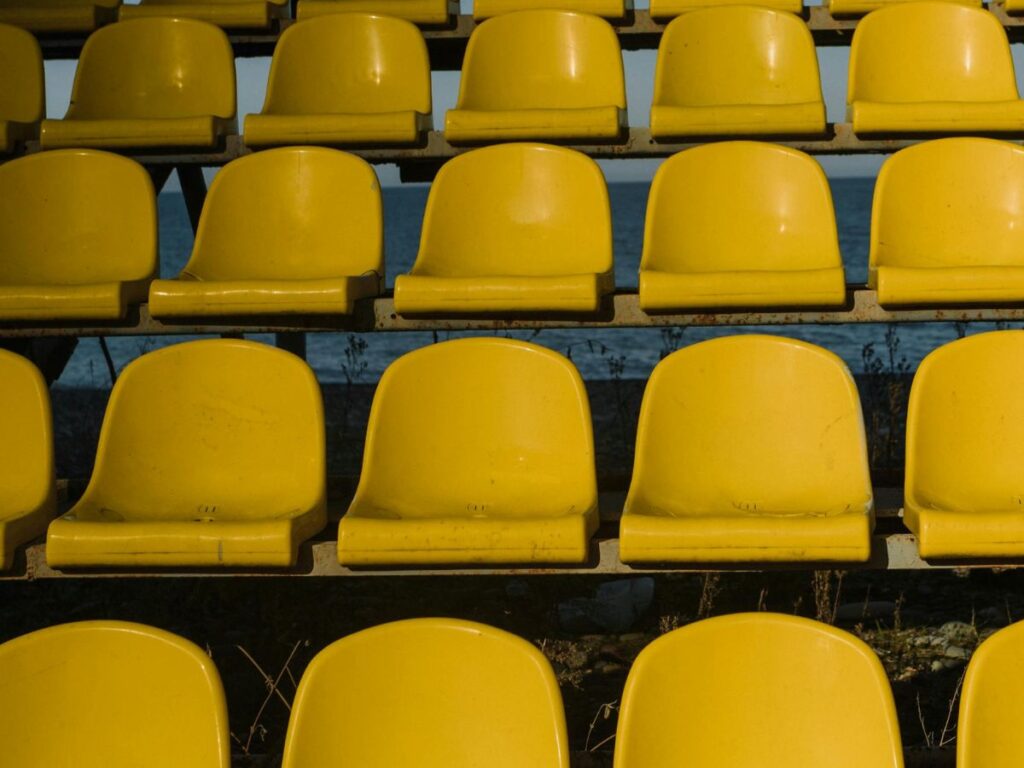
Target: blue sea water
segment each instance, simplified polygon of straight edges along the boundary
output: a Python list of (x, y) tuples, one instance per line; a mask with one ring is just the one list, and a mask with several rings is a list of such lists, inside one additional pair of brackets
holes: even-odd
[[(798, 338), (827, 347), (843, 358), (854, 372), (863, 370), (866, 345), (888, 366), (891, 362), (884, 325), (774, 326), (735, 328), (689, 328), (684, 331), (653, 329), (573, 329), (518, 332), (510, 335), (531, 340), (570, 355), (586, 379), (607, 379), (614, 375), (644, 379), (662, 356), (675, 348), (709, 338), (736, 333), (767, 332)], [(344, 382), (349, 377), (361, 382), (375, 382), (386, 366), (400, 355), (436, 340), (431, 332), (366, 334), (360, 337), (366, 342), (366, 349), (353, 357), (348, 334), (311, 334), (308, 338), (308, 359), (323, 383)], [(837, 216), (839, 237), (849, 282), (866, 281), (873, 178), (839, 178), (831, 181)], [(385, 239), (388, 286), (392, 286), (397, 275), (409, 270), (415, 258), (428, 188), (422, 185), (384, 188)], [(617, 183), (609, 185), (612, 206), (617, 286), (635, 286), (642, 244), (644, 221), (649, 183)], [(192, 237), (181, 193), (163, 193), (159, 198), (161, 276), (174, 277), (186, 262), (192, 246)], [(957, 337), (957, 329), (950, 323), (899, 325), (895, 361), (904, 358), (912, 369), (928, 351)], [(83, 339), (58, 383), (74, 387), (109, 387), (109, 376), (96, 339)], [(111, 354), (118, 369), (145, 352), (188, 337), (109, 338)], [(992, 325), (974, 324), (971, 333), (992, 329)], [(439, 340), (469, 334), (441, 333)], [(253, 335), (254, 339), (272, 343), (272, 337)]]

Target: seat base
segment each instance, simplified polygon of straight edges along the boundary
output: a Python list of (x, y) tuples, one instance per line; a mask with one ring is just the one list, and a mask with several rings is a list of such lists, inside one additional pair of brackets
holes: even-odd
[[(829, 0), (828, 4), (830, 12), (833, 17), (853, 17), (862, 16), (874, 10), (908, 0)], [(949, 0), (959, 4), (978, 8), (982, 7), (982, 0)]]
[(0, 320), (12, 321), (23, 320), (91, 320), (120, 319), (124, 317), (129, 304), (144, 300), (149, 280), (128, 283), (105, 283), (86, 285), (0, 285)]
[(43, 535), (56, 512), (56, 494), (54, 489), (47, 500), (37, 508), (27, 511), (13, 512), (9, 510), (0, 510), (0, 571), (7, 570), (13, 566), (15, 549)]
[(753, 271), (686, 273), (674, 273), (652, 270), (641, 270), (639, 277), (639, 303), (643, 311), (666, 311), (696, 308), (819, 306), (839, 306), (845, 303), (846, 296), (844, 271), (839, 267), (829, 269), (778, 271)]
[(622, 20), (633, 7), (633, 0), (474, 0), (473, 18), (479, 21), (513, 11), (547, 9), (585, 13), (612, 20)]
[(275, 115), (251, 114), (245, 118), (244, 141), (247, 146), (256, 147), (286, 146), (311, 144), (333, 146), (388, 144), (403, 144), (416, 145), (421, 141), (424, 132), (432, 128), (431, 116), (411, 111), (398, 112), (370, 114), (304, 115)]
[(918, 507), (908, 502), (904, 509), (904, 523), (917, 536), (919, 553), (922, 558), (966, 558), (993, 557), (1024, 558), (1024, 517), (1019, 510), (993, 511), (982, 512), (958, 510), (943, 510)]
[(615, 106), (602, 106), (593, 108), (561, 109), (484, 110), (456, 109), (447, 111), (444, 136), (451, 144), (510, 140), (555, 140), (604, 141), (621, 140), (625, 134), (625, 111)]
[(728, 136), (803, 135), (824, 135), (826, 130), (825, 111), (823, 101), (805, 103), (770, 105), (679, 106), (654, 105), (651, 110), (651, 135), (656, 140), (693, 136)]
[(357, 299), (379, 295), (382, 279), (374, 274), (368, 275), (315, 280), (297, 280), (205, 281), (185, 279), (157, 280), (152, 283), (149, 295), (149, 312), (154, 317), (194, 317), (213, 316), (305, 314), (352, 314)]
[(1024, 301), (1024, 265), (1018, 267), (1012, 266), (992, 266), (929, 268), (878, 267), (872, 282), (877, 290), (879, 304), (885, 306), (1015, 302)]
[(25, 7), (13, 8), (0, 8), (0, 23), (19, 27), (35, 33), (59, 33), (90, 32), (105, 24), (113, 22), (117, 19), (117, 9), (112, 7), (89, 5), (52, 6), (36, 5), (26, 2)]
[(936, 102), (890, 103), (862, 101), (854, 101), (848, 110), (855, 134), (915, 134), (919, 133), (1018, 132), (1024, 130), (1024, 100), (995, 102)]
[(609, 273), (602, 274), (566, 275), (538, 277), (525, 276), (515, 277), (490, 276), (480, 277), (439, 277), (415, 275), (400, 275), (396, 280), (394, 294), (394, 309), (400, 314), (482, 314), (508, 312), (595, 312), (600, 308), (602, 296), (613, 291), (613, 276)]
[(134, 5), (121, 5), (118, 19), (122, 21), (140, 18), (165, 17), (192, 18), (230, 29), (268, 29), (274, 20), (288, 17), (290, 13), (289, 3), (260, 2), (200, 3), (154, 3)]
[(338, 13), (366, 13), (381, 14), (407, 20), (416, 24), (437, 26), (449, 24), (454, 16), (459, 13), (458, 0), (299, 0), (297, 12), (299, 21), (317, 16)]
[(178, 147), (215, 148), (220, 144), (224, 136), (236, 130), (236, 121), (232, 118), (221, 118), (213, 116), (199, 116), (186, 118), (89, 120), (83, 119), (43, 120), (40, 132), (40, 143), (43, 149), (64, 148), (171, 148)]
[[(749, 0), (688, 0), (651, 0), (650, 7), (650, 16), (655, 19), (670, 19), (688, 12), (706, 8), (733, 5), (750, 5)], [(756, 5), (761, 7), (798, 14), (802, 14), (803, 10), (802, 0), (765, 0)]]

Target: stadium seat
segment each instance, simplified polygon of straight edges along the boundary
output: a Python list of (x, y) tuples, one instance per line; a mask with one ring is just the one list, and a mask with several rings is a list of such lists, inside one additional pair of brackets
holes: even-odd
[(473, 16), (475, 20), (480, 21), (506, 13), (524, 10), (550, 9), (586, 13), (612, 20), (623, 20), (633, 9), (633, 0), (473, 0)]
[(50, 566), (293, 566), (298, 543), (322, 529), (326, 522), (324, 417), (319, 387), (311, 369), (295, 355), (271, 347), (241, 340), (212, 339), (182, 343), (145, 354), (124, 368), (113, 389), (101, 431), (94, 471), (81, 501), (49, 525), (46, 557)]
[(29, 321), (109, 320), (123, 318), (129, 305), (144, 302), (149, 282), (157, 272), (157, 211), (153, 186), (144, 168), (128, 158), (93, 150), (61, 150), (53, 152), (31, 154), (0, 165), (0, 308), (0, 321)]
[(904, 514), (905, 525), (916, 534), (922, 558), (1024, 557), (1024, 487), (1024, 432), (1018, 427), (1024, 419), (1024, 330), (1007, 330), (980, 334), (949, 343), (932, 352), (922, 361), (912, 384), (908, 409)]
[(668, 25), (659, 44), (650, 122), (652, 136), (657, 140), (688, 136), (749, 135), (804, 135), (825, 133), (825, 112), (814, 42), (805, 22), (793, 13), (749, 6), (725, 6), (687, 12)]
[(1018, 768), (1024, 761), (1024, 734), (1019, 727), (1024, 708), (1024, 623), (1017, 622), (996, 632), (981, 643), (972, 655), (965, 674), (959, 706), (956, 765), (960, 768)]
[(458, 156), (443, 166), (431, 188), (426, 208), (419, 253), (410, 274), (396, 277), (394, 307), (399, 314), (451, 314), (595, 312), (614, 287), (611, 222), (608, 195), (602, 172), (593, 160), (571, 149), (544, 145), (520, 143), (481, 148)]
[(651, 188), (639, 278), (640, 307), (647, 312), (711, 307), (832, 306), (845, 303), (845, 282), (829, 185), (820, 165), (803, 152), (772, 144), (738, 141), (707, 144), (675, 154), (658, 169)]
[(914, 145), (893, 155), (883, 164), (875, 187), (869, 265), (869, 286), (877, 289), (879, 304), (890, 305), (993, 303), (1024, 300), (1024, 200), (1019, 193), (1024, 182), (1024, 149), (1012, 143), (982, 138), (947, 138)]
[(380, 189), (373, 169), (364, 160), (337, 150), (311, 147), (287, 147), (245, 156), (231, 162), (214, 178), (203, 209), (191, 257), (177, 279), (153, 281), (148, 298), (152, 317), (183, 317), (298, 314), (351, 314), (357, 299), (380, 294), (384, 276), (383, 238)]
[(0, 23), (0, 155), (11, 152), (25, 140), (37, 138), (39, 125), (45, 114), (45, 100), (43, 63), (40, 48), (35, 38), (25, 30)]
[(503, 14), (480, 24), (471, 34), (462, 70), (457, 107), (447, 112), (445, 134), (450, 143), (497, 142), (511, 140), (574, 140), (591, 142), (621, 140), (626, 127), (626, 103), (622, 58), (617, 35), (608, 22), (595, 16), (555, 10), (532, 10)]
[(289, 722), (282, 768), (319, 768), (323, 766), (358, 766), (362, 768), (391, 768), (414, 765), (424, 768), (569, 768), (565, 719), (559, 688), (550, 664), (534, 645), (508, 632), (468, 621), (426, 618), (394, 622), (361, 631), (329, 645), (314, 658), (300, 680)]
[[(825, 4), (828, 5), (831, 15), (838, 18), (846, 18), (862, 16), (872, 11), (892, 5), (896, 3), (910, 1), (908, 0), (827, 0)], [(960, 4), (980, 8), (983, 4), (982, 0), (949, 0)]]
[(282, 33), (274, 52), (263, 112), (245, 117), (245, 144), (255, 147), (302, 144), (354, 145), (365, 144), (417, 144), (431, 127), (431, 65), (421, 32), (407, 20), (362, 14), (335, 14), (297, 23)]
[(79, 33), (90, 32), (102, 25), (115, 21), (121, 0), (0, 0), (0, 23), (9, 24), (37, 33)]
[(903, 133), (917, 134), (1024, 131), (1024, 103), (1019, 99), (1011, 55), (1006, 33), (996, 16), (984, 10), (950, 2), (900, 2), (873, 12), (858, 23), (851, 46), (848, 92), (848, 117), (856, 134)]
[(118, 18), (122, 21), (140, 18), (157, 17), (172, 17), (197, 19), (228, 29), (268, 29), (275, 21), (291, 17), (291, 0), (141, 0), (137, 5), (121, 5)]
[(870, 556), (873, 506), (864, 427), (856, 385), (849, 371), (839, 358), (822, 348), (792, 339), (759, 335), (737, 335), (698, 343), (673, 353), (657, 364), (646, 387), (640, 413), (633, 476), (620, 524), (620, 558), (629, 562), (866, 561)]
[(214, 148), (220, 144), (226, 134), (236, 132), (235, 77), (233, 50), (224, 32), (211, 24), (191, 19), (147, 18), (110, 24), (91, 35), (82, 50), (72, 90), (71, 104), (63, 120), (43, 120), (40, 139), (43, 148), (72, 147), (146, 148)]
[(319, 16), (340, 13), (360, 13), (377, 14), (406, 20), (418, 25), (429, 26), (448, 26), (460, 9), (458, 0), (299, 0), (297, 10), (298, 20), (305, 20)]
[(598, 521), (593, 439), (588, 400), (580, 375), (569, 360), (546, 348), (512, 339), (472, 338), (443, 342), (406, 354), (387, 368), (376, 390), (369, 421), (362, 471), (355, 496), (338, 529), (338, 555), (343, 565), (583, 562)]
[(56, 509), (56, 490), (54, 468), (53, 434), (49, 395), (45, 381), (37, 368), (25, 358), (0, 348), (0, 401), (3, 405), (3, 416), (0, 420), (0, 571), (13, 566), (15, 548), (43, 534)]
[(117, 621), (87, 621), (54, 626), (21, 636), (0, 645), (0, 677), (3, 681), (3, 694), (0, 698), (0, 734), (4, 765), (31, 768), (74, 765), (78, 768), (183, 768), (231, 768), (226, 700), (219, 675), (208, 653), (183, 638), (149, 626)]
[(614, 757), (615, 768), (719, 768), (745, 766), (800, 768), (903, 768), (903, 756), (893, 694), (881, 663), (871, 648), (854, 635), (819, 622), (793, 616), (762, 612), (734, 614), (702, 620), (664, 634), (640, 651), (628, 675), (619, 714)]
[[(655, 19), (669, 19), (696, 10), (726, 6), (745, 5), (751, 5), (750, 0), (650, 0), (650, 16)], [(803, 10), (803, 0), (762, 0), (756, 6), (797, 14), (801, 14)]]

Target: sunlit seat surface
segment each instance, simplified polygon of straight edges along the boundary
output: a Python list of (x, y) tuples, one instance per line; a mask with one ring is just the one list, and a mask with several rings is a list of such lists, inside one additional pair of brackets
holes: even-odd
[(328, 646), (315, 657), (301, 678), (290, 717), (282, 768), (320, 768), (327, 765), (384, 768), (415, 765), (419, 768), (569, 768), (565, 719), (559, 688), (549, 662), (535, 646), (516, 636), (485, 625), (461, 620), (426, 618), (384, 624), (351, 635)]
[(43, 148), (72, 147), (149, 148), (215, 148), (226, 134), (236, 132), (235, 75), (233, 51), (225, 33), (214, 25), (192, 19), (142, 18), (106, 26), (91, 35), (83, 47), (72, 89), (71, 104), (63, 120), (43, 120), (40, 138)]
[(617, 727), (614, 762), (616, 768), (715, 768), (746, 766), (765, 768), (903, 768), (902, 749), (892, 693), (883, 667), (870, 647), (853, 635), (809, 619), (763, 612), (734, 614), (699, 621), (661, 636), (642, 650), (632, 666), (625, 685)]
[(0, 571), (13, 566), (15, 548), (43, 534), (56, 509), (56, 495), (52, 422), (48, 388), (38, 369), (26, 359), (13, 353), (0, 349), (0, 402), (4, 411), (0, 423)]
[(249, 155), (228, 163), (214, 179), (204, 205), (191, 258), (176, 279), (153, 281), (149, 295), (149, 312), (155, 317), (180, 317), (291, 314), (351, 314), (357, 299), (379, 294), (384, 276), (383, 237), (380, 188), (374, 170), (362, 159), (338, 150), (310, 147), (288, 147)]
[(917, 144), (896, 153), (884, 163), (875, 185), (869, 263), (869, 285), (877, 289), (879, 302), (884, 305), (932, 305), (1024, 301), (1024, 201), (1020, 192), (1024, 183), (1024, 148), (1008, 142), (978, 138), (949, 138)]
[[(724, 6), (751, 5), (751, 0), (650, 0), (650, 15), (656, 19), (670, 19), (685, 13), (706, 8), (715, 8)], [(803, 0), (764, 0), (755, 4), (759, 7), (799, 14), (803, 12)]]
[(140, 0), (139, 4), (121, 6), (119, 10), (120, 21), (151, 17), (173, 17), (198, 19), (229, 29), (267, 29), (277, 20), (290, 17), (290, 0)]
[(375, 14), (404, 19), (419, 25), (430, 26), (447, 25), (459, 11), (459, 0), (299, 0), (297, 8), (298, 19), (303, 20), (319, 16), (340, 13), (362, 13)]
[(1020, 100), (1006, 31), (993, 13), (952, 2), (900, 2), (870, 13), (858, 23), (851, 46), (847, 95), (848, 117), (856, 133), (917, 133), (1024, 132), (1024, 101)]
[(606, 184), (598, 164), (581, 153), (561, 147), (521, 143), (482, 148), (458, 156), (443, 166), (429, 192), (418, 256), (410, 273), (396, 278), (394, 303), (400, 314), (572, 313), (596, 311), (614, 285), (610, 208)]
[(1024, 623), (1019, 621), (996, 632), (981, 643), (972, 655), (965, 674), (959, 706), (956, 765), (960, 768), (1016, 768), (1024, 762), (1024, 733), (1019, 727), (1024, 711), (1024, 697), (1020, 694), (1024, 688)]
[(88, 621), (49, 627), (0, 644), (0, 674), (4, 694), (0, 699), (0, 732), (4, 765), (21, 768), (49, 768), (74, 765), (80, 768), (183, 768), (231, 768), (226, 699), (215, 664), (203, 650), (185, 639), (146, 625), (114, 621)]
[[(826, 0), (825, 4), (827, 5), (831, 14), (836, 17), (853, 17), (862, 16), (872, 11), (902, 2), (908, 2), (913, 0)], [(947, 0), (966, 6), (980, 8), (983, 4), (982, 0)]]
[(311, 369), (295, 355), (253, 342), (216, 339), (183, 343), (146, 354), (125, 367), (114, 386), (101, 431), (95, 468), (81, 501), (49, 526), (46, 555), (50, 566), (287, 566), (295, 563), (297, 544), (320, 530), (325, 524), (325, 452), (323, 410), (319, 387)]
[(690, 136), (739, 135), (793, 135), (824, 134), (825, 112), (814, 42), (805, 22), (793, 13), (749, 6), (724, 6), (692, 11), (676, 18), (667, 26), (659, 45), (650, 122), (652, 136), (656, 139)]
[(452, 143), (492, 142), (510, 140), (555, 140), (608, 141), (621, 138), (626, 125), (626, 101), (621, 50), (616, 33), (607, 21), (592, 15), (553, 10), (529, 10), (499, 15), (480, 24), (471, 35), (463, 65), (457, 107), (446, 114), (445, 136)]
[(659, 167), (651, 188), (639, 278), (640, 306), (646, 311), (666, 311), (706, 307), (821, 306), (844, 304), (845, 284), (829, 184), (819, 164), (802, 152), (772, 144), (740, 141), (708, 144), (676, 154)]
[(0, 296), (0, 320), (15, 321), (101, 320), (124, 318), (128, 306), (144, 301), (149, 282), (157, 271), (157, 208), (152, 183), (145, 169), (130, 159), (96, 150), (61, 150), (53, 152), (32, 154), (0, 165)]
[(431, 127), (431, 68), (423, 36), (413, 24), (404, 20), (364, 14), (339, 14), (304, 20), (288, 28), (281, 36), (273, 55), (266, 98), (262, 112), (245, 117), (245, 143), (255, 147), (296, 144), (354, 145), (363, 144), (416, 144)]
[(792, 339), (758, 335), (739, 335), (702, 342), (673, 353), (657, 365), (648, 382), (641, 407), (634, 472), (620, 524), (620, 556), (624, 562), (861, 561), (869, 559), (873, 504), (861, 407), (852, 375), (839, 358), (822, 348)]
[(37, 33), (56, 33), (89, 32), (104, 24), (115, 21), (121, 0), (0, 0), (0, 23), (11, 24)]
[(907, 425), (904, 521), (917, 536), (920, 555), (926, 558), (1024, 557), (1024, 434), (1019, 425), (1024, 422), (1024, 331), (1010, 330), (979, 334), (946, 344), (927, 356), (917, 371), (911, 388)]
[(586, 560), (589, 540), (598, 523), (593, 440), (588, 399), (578, 371), (567, 358), (543, 347), (510, 339), (474, 338), (438, 343), (407, 354), (389, 366), (380, 380), (371, 409), (362, 472), (354, 498), (339, 527), (338, 556), (344, 565), (577, 562)]
[(633, 0), (474, 0), (473, 9), (473, 18), (479, 21), (506, 13), (524, 10), (550, 9), (585, 13), (613, 20), (622, 20), (633, 8)]
[[(33, 35), (22, 29), (0, 23), (0, 155), (11, 152), (19, 144), (38, 135), (39, 124), (45, 115), (45, 104), (43, 63), (40, 48)], [(0, 13), (4, 7), (0, 4)]]

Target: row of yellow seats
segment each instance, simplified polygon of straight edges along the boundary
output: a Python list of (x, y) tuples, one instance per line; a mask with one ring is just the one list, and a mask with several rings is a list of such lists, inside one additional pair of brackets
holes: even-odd
[[(45, 119), (41, 60), (35, 38), (11, 26), (0, 29), (0, 98), (0, 152), (39, 132), (41, 147), (212, 148), (237, 129), (234, 64), (230, 44), (222, 30), (201, 21), (151, 17), (113, 25), (93, 33), (82, 51), (68, 112), (63, 120)], [(465, 59), (457, 106), (446, 114), (445, 137), (452, 143), (496, 142), (505, 140), (616, 141), (625, 138), (626, 102), (621, 51), (613, 27), (596, 16), (550, 10), (514, 12), (483, 22), (472, 34)], [(263, 112), (247, 117), (243, 139), (252, 147), (311, 143), (343, 146), (420, 144), (431, 124), (430, 64), (422, 34), (406, 20), (342, 13), (295, 24), (282, 35), (275, 50)], [(978, 9), (947, 2), (906, 2), (873, 12), (857, 27), (852, 46), (848, 99), (849, 117), (856, 133), (1024, 132), (1024, 101), (1020, 101), (1006, 33), (994, 16)], [(660, 43), (650, 124), (654, 139), (726, 135), (825, 135), (826, 119), (814, 43), (806, 26), (795, 14), (740, 5), (685, 13), (669, 25)]]
[[(128, 158), (93, 150), (65, 150), (28, 155), (0, 167), (0, 322), (78, 322), (124, 318), (129, 306), (147, 301), (151, 316), (167, 321), (199, 317), (352, 314), (357, 300), (382, 295), (384, 271), (381, 193), (373, 169), (358, 157), (327, 148), (280, 148), (233, 160), (215, 178), (204, 206), (191, 258), (177, 278), (157, 280), (157, 214), (152, 185), (146, 170)], [(594, 314), (614, 289), (612, 226), (607, 188), (597, 163), (577, 151), (548, 145), (513, 143), (471, 150), (445, 164), (429, 192), (419, 251), (411, 273), (397, 276), (393, 305), (401, 315)], [(639, 303), (647, 313), (749, 307), (843, 306), (848, 299), (830, 190), (820, 166), (805, 153), (772, 144), (740, 141), (709, 144), (679, 153), (660, 166), (651, 187), (639, 277)], [(950, 138), (914, 145), (886, 160), (877, 183), (872, 219), (869, 280), (883, 306), (985, 304), (1024, 300), (1024, 148), (992, 139)], [(117, 226), (96, 227), (100, 220), (117, 221)]]
[[(615, 768), (747, 768), (903, 768), (903, 753), (892, 691), (881, 662), (869, 646), (854, 635), (810, 619), (766, 612), (733, 614), (695, 622), (659, 637), (638, 653), (625, 683), (616, 731)], [(570, 768), (569, 745), (562, 697), (551, 664), (534, 645), (501, 629), (458, 619), (420, 618), (379, 625), (350, 635), (320, 650), (302, 674), (290, 713), (282, 768), (333, 766), (449, 768)], [(150, 626), (116, 621), (86, 621), (45, 628), (0, 644), (0, 676), (5, 682), (0, 704), (0, 733), (6, 764), (26, 768), (73, 764), (85, 768), (231, 768), (227, 704), (217, 665), (202, 649), (183, 638)], [(974, 651), (963, 680), (956, 739), (958, 768), (1012, 768), (1024, 763), (1024, 737), (1018, 723), (1024, 708), (1024, 622), (997, 631)]]
[[(5, 568), (12, 564), (14, 548), (48, 529), (46, 556), (52, 566), (293, 565), (297, 546), (326, 526), (325, 436), (320, 392), (311, 368), (288, 352), (247, 341), (205, 340), (176, 345), (143, 356), (127, 366), (114, 387), (101, 431), (95, 467), (86, 491), (70, 511), (51, 522), (55, 509), (50, 413), (43, 379), (28, 361), (6, 352), (0, 358), (6, 417), (0, 428), (0, 536)], [(860, 403), (853, 378), (839, 358), (819, 347), (778, 336), (741, 335), (699, 343), (668, 356), (653, 370), (641, 408), (633, 477), (620, 525), (620, 555), (623, 562), (866, 561), (870, 555), (874, 507)], [(338, 561), (347, 565), (585, 562), (598, 517), (592, 426), (584, 384), (570, 360), (541, 346), (505, 339), (475, 338), (440, 343), (405, 355), (387, 368), (374, 395), (359, 486), (338, 530)], [(904, 515), (924, 557), (1023, 557), (1020, 479), (1024, 462), (1024, 331), (1000, 331), (952, 342), (927, 356), (913, 382), (909, 407)]]

